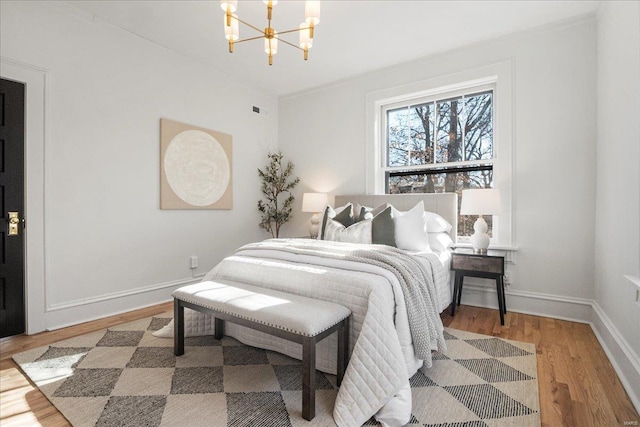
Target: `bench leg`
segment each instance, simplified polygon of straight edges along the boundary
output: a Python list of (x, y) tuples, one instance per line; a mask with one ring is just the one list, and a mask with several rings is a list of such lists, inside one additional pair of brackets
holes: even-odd
[(310, 422), (315, 416), (315, 400), (316, 378), (316, 356), (315, 352), (316, 348), (316, 337), (303, 337), (303, 354), (302, 397), (302, 417)]
[(214, 338), (218, 340), (222, 339), (224, 335), (224, 320), (217, 318), (215, 318), (214, 325), (215, 332), (214, 333)]
[(174, 353), (177, 357), (184, 354), (184, 307), (179, 299), (174, 299)]
[(338, 331), (338, 344), (337, 367), (337, 385), (340, 386), (346, 370), (348, 364), (349, 352), (349, 338), (350, 326), (349, 317), (343, 320), (342, 325)]

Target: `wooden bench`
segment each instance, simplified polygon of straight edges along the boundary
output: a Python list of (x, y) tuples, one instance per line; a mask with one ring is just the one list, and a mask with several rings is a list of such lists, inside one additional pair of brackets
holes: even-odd
[(270, 334), (291, 341), (302, 344), (302, 362), (303, 366), (302, 385), (302, 417), (307, 420), (311, 420), (315, 417), (316, 359), (316, 343), (338, 330), (337, 381), (338, 387), (342, 380), (348, 363), (350, 310), (341, 305), (232, 281), (206, 281), (180, 288), (173, 292), (174, 302), (174, 352), (177, 357), (184, 354), (184, 307), (215, 316), (215, 338), (222, 339), (224, 332), (224, 322), (227, 321)]

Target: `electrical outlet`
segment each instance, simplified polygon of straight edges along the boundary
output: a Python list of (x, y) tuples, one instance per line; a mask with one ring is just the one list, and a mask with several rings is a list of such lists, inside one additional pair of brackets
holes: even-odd
[(190, 268), (192, 269), (196, 269), (198, 266), (198, 256), (194, 256), (196, 255), (190, 257)]
[(503, 280), (505, 285), (511, 285), (511, 273), (507, 268), (504, 273)]

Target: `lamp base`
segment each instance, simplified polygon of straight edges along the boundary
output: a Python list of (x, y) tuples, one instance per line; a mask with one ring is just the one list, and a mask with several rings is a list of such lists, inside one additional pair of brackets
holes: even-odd
[(474, 253), (479, 254), (486, 254), (490, 241), (490, 239), (487, 233), (488, 226), (482, 216), (479, 216), (474, 225), (474, 233), (470, 238)]
[(314, 213), (311, 218), (311, 224), (309, 230), (310, 237), (313, 239), (317, 239), (318, 237), (320, 225), (320, 213)]

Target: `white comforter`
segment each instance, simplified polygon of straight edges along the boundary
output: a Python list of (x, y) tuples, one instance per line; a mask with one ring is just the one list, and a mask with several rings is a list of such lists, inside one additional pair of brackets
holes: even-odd
[[(415, 356), (403, 293), (399, 281), (392, 272), (375, 265), (347, 260), (354, 249), (362, 249), (363, 245), (358, 245), (297, 239), (270, 240), (267, 250), (256, 244), (242, 248), (233, 255), (220, 262), (203, 280), (224, 278), (339, 303), (352, 310), (351, 358), (334, 407), (334, 419), (339, 426), (360, 426), (373, 415), (384, 425), (404, 425), (409, 421), (411, 410), (411, 394), (408, 380), (423, 363)], [(252, 330), (229, 324), (226, 333), (248, 344), (281, 352), (300, 359), (301, 353), (299, 346)], [(336, 358), (336, 338), (332, 336), (318, 343), (317, 354), (318, 369), (335, 374)], [(213, 321), (197, 312), (185, 312), (186, 335), (196, 335), (213, 332)], [(434, 281), (441, 281), (448, 275), (434, 254), (423, 254), (418, 258), (433, 271)], [(329, 246), (336, 255), (329, 258), (310, 255), (316, 245)], [(161, 336), (173, 336), (172, 324), (157, 333)], [(443, 328), (439, 317), (435, 316), (434, 325), (441, 337)], [(441, 305), (436, 296), (433, 309), (440, 313)], [(300, 252), (291, 251), (291, 246), (302, 248)], [(445, 350), (434, 344), (433, 350)], [(283, 250), (277, 250), (277, 245), (282, 245)]]

